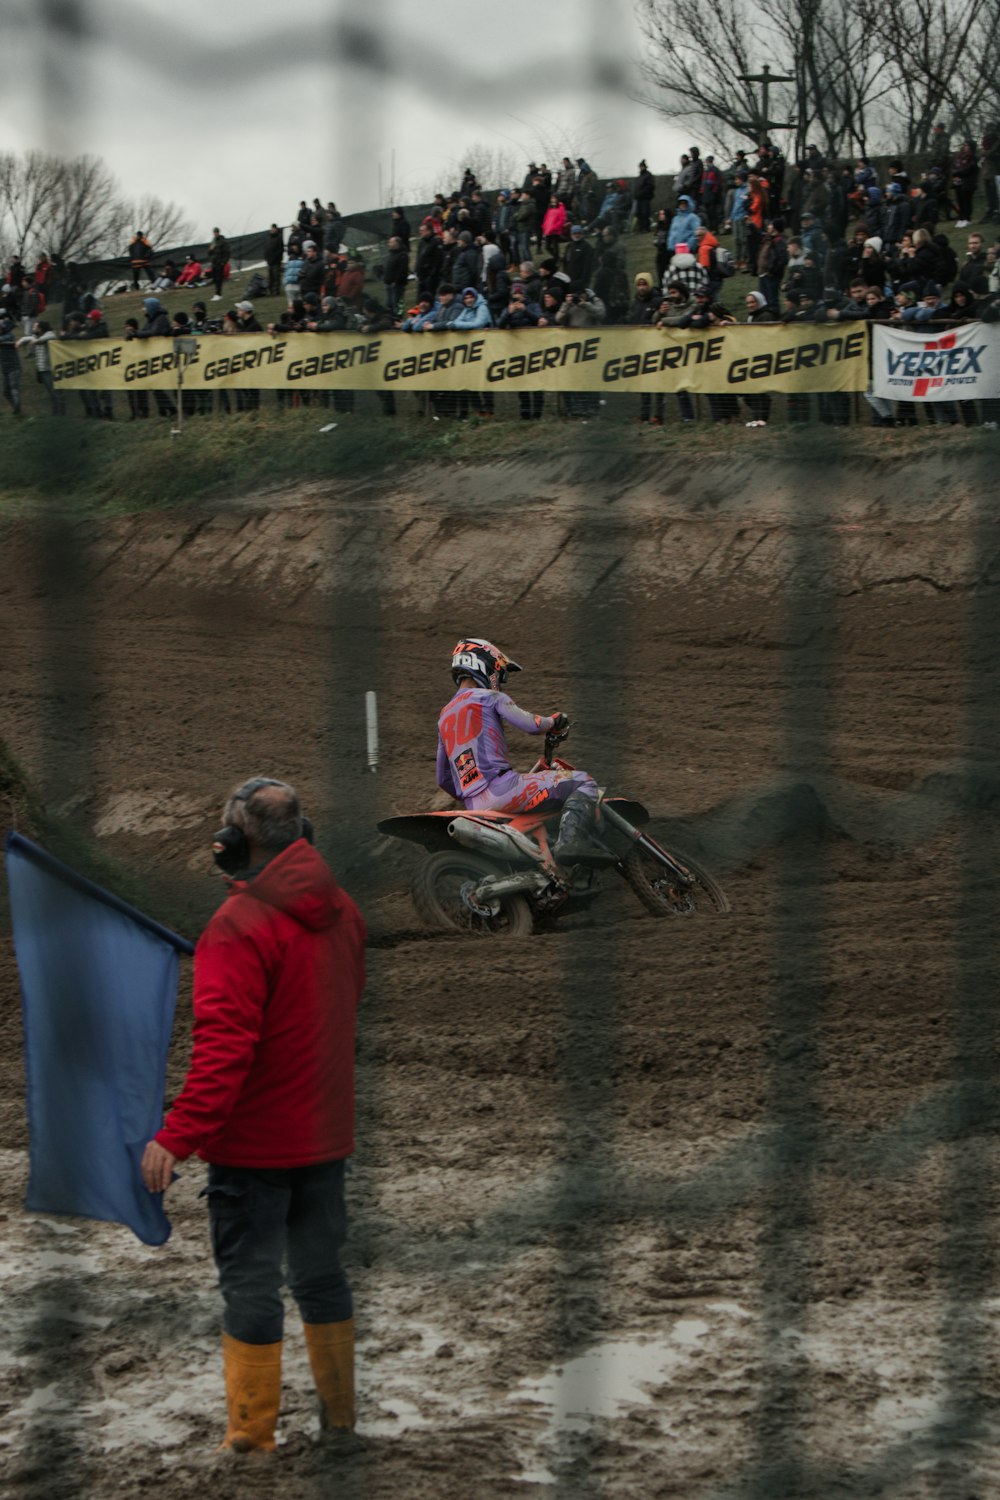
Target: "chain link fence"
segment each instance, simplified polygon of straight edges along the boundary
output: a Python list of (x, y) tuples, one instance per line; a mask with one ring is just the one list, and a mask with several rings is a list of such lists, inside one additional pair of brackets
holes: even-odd
[[(829, 992), (829, 849), (821, 840), (788, 840), (777, 863), (768, 973), (758, 977), (766, 1024), (796, 1043), (771, 1052), (765, 1079), (767, 1125), (680, 1178), (636, 1174), (618, 1145), (621, 1087), (613, 1067), (630, 967), (627, 923), (607, 927), (601, 973), (594, 973), (588, 948), (538, 980), (560, 992), (563, 1035), (559, 1058), (559, 1139), (556, 1172), (507, 1196), (489, 1219), (488, 1256), (493, 1273), (515, 1254), (524, 1224), (544, 1226), (557, 1248), (547, 1313), (565, 1363), (599, 1343), (606, 1323), (601, 1299), (618, 1272), (615, 1215), (626, 1204), (634, 1222), (674, 1228), (720, 1222), (750, 1204), (760, 1224), (754, 1297), (760, 1311), (759, 1360), (744, 1419), (753, 1452), (723, 1483), (697, 1492), (741, 1500), (909, 1493), (930, 1450), (946, 1461), (940, 1495), (967, 1496), (977, 1454), (993, 1433), (987, 1373), (994, 1359), (988, 1313), (996, 1288), (993, 1243), (996, 1027), (995, 880), (999, 852), (992, 808), (1000, 778), (1000, 631), (992, 587), (997, 554), (993, 468), (985, 458), (976, 477), (978, 516), (972, 539), (979, 585), (967, 591), (964, 659), (954, 665), (966, 684), (961, 865), (952, 926), (956, 981), (941, 1039), (950, 1079), (877, 1138), (855, 1139), (826, 1119), (820, 1038)], [(804, 1435), (816, 1369), (787, 1330), (808, 1325), (818, 1241), (818, 1178), (829, 1171), (872, 1181), (872, 1214), (879, 1215), (879, 1187), (937, 1151), (944, 1159), (939, 1349), (948, 1400), (929, 1426), (888, 1447), (863, 1474), (819, 1460)], [(84, 564), (85, 530), (72, 516), (73, 488), (106, 461), (98, 444), (86, 447), (55, 422), (31, 460), (42, 501), (30, 516), (43, 609), (44, 799), (53, 808), (92, 776), (105, 730), (97, 708), (100, 656), (93, 630), (94, 576)], [(440, 60), (429, 39), (416, 57), (380, 20), (341, 5), (319, 38), (282, 23), (263, 37), (228, 39), (224, 50), (195, 48), (180, 21), (122, 9), (113, 22), (117, 58), (142, 55), (167, 85), (180, 73), (207, 90), (226, 90), (228, 76), (286, 77), (321, 48), (357, 81), (319, 108), (336, 156), (350, 149), (350, 107), (388, 120), (379, 100)], [(796, 555), (780, 600), (783, 692), (774, 737), (781, 766), (813, 785), (832, 775), (841, 653), (835, 580), (842, 537), (815, 519), (816, 457), (806, 436), (789, 432), (779, 456), (797, 500), (787, 520)], [(92, 1279), (61, 1269), (39, 1280), (34, 1290), (38, 1354), (29, 1373), (34, 1389), (60, 1382), (76, 1396), (61, 1409), (37, 1407), (27, 1474), (34, 1497), (107, 1494), (109, 1466), (94, 1451), (78, 1411), (96, 1376), (84, 1357), (45, 1336), (62, 1309), (87, 1317)], [(331, 663), (351, 662), (351, 671), (333, 671), (316, 715), (339, 727), (357, 717), (357, 685), (391, 694), (393, 677), (383, 646), (395, 610), (388, 567), (398, 533), (391, 506), (374, 489), (366, 510), (364, 547), (387, 566), (368, 570), (360, 586), (331, 593), (327, 621)], [(87, 85), (74, 64), (92, 25), (89, 6), (69, 0), (40, 0), (29, 23), (27, 10), (0, 25), (36, 58), (43, 119), (70, 100), (75, 111), (87, 110)], [(349, 886), (370, 880), (374, 825), (389, 811), (386, 781), (368, 774), (355, 740), (334, 733), (326, 773), (329, 805), (340, 807), (332, 856)], [(593, 574), (582, 566), (573, 600), (546, 645), (550, 654), (627, 662), (636, 630), (620, 600), (593, 593)], [(593, 734), (602, 780), (615, 787), (623, 774), (620, 729), (636, 712), (625, 677), (583, 672), (577, 679), (576, 719), (605, 729)], [(514, 76), (490, 77), (486, 67), (454, 70), (449, 95), (470, 105), (485, 95), (510, 112), (532, 108), (549, 77), (550, 63), (529, 62)], [(598, 0), (577, 7), (593, 43), (590, 75), (579, 82), (595, 110), (610, 109), (625, 83), (609, 11)], [(621, 1492), (567, 1432), (554, 1461), (555, 1493), (585, 1500)], [(590, 431), (595, 501), (607, 493), (606, 473), (632, 456), (632, 437), (622, 426)], [(455, 1236), (424, 1240), (412, 1228), (427, 1265), (439, 1257), (442, 1297), (462, 1251)], [(359, 1140), (377, 1140), (388, 1072), (370, 1072)], [(777, 822), (724, 849), (730, 869), (753, 859), (780, 829)], [(351, 1495), (382, 1494), (374, 1456), (353, 1470)], [(143, 1307), (146, 1322), (178, 1312), (166, 1264), (156, 1306)], [(375, 410), (360, 413), (377, 475), (382, 426)], [(327, 504), (332, 534), (339, 527), (336, 460), (331, 460)], [(254, 645), (251, 631), (234, 643), (234, 670), (246, 672)], [(374, 1233), (363, 1198), (353, 1205), (359, 1241)], [(632, 545), (624, 523), (608, 548), (607, 565)], [(661, 600), (662, 620), (669, 627), (671, 600)]]

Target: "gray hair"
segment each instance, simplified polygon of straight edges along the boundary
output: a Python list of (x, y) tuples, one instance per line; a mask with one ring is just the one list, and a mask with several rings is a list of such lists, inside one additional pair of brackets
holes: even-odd
[(303, 836), (303, 825), (300, 804), (296, 792), (288, 783), (268, 777), (254, 777), (241, 784), (229, 797), (224, 814), (224, 823), (242, 828), (250, 842), (268, 854), (277, 854)]

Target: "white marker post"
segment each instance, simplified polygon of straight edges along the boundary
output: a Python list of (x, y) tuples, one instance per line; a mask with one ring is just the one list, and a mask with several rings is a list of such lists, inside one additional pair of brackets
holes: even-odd
[(367, 762), (369, 771), (373, 773), (377, 772), (379, 758), (377, 699), (375, 691), (368, 691), (365, 695), (367, 751)]

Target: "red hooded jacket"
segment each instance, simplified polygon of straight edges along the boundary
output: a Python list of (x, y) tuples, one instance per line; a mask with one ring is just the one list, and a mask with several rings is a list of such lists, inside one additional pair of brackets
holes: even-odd
[(156, 1140), (180, 1160), (194, 1153), (213, 1164), (262, 1168), (290, 1168), (346, 1157), (354, 1150), (354, 1057), (356, 1009), (364, 984), (365, 923), (353, 901), (340, 889), (322, 857), (303, 839), (273, 858), (253, 880), (234, 882), (228, 897), (203, 932), (195, 952), (193, 1055), (184, 1086)]

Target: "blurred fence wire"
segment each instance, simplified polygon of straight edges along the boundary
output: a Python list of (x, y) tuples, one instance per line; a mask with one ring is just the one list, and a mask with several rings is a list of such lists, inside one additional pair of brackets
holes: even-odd
[[(770, 1065), (768, 1126), (681, 1179), (632, 1171), (616, 1145), (617, 1091), (612, 1075), (627, 930), (611, 933), (606, 971), (589, 973), (582, 958), (551, 979), (562, 986), (565, 1044), (561, 1056), (561, 1148), (556, 1179), (530, 1181), (493, 1210), (476, 1247), (489, 1275), (514, 1256), (525, 1224), (552, 1230), (561, 1261), (551, 1289), (550, 1319), (564, 1361), (578, 1356), (602, 1337), (602, 1293), (614, 1276), (616, 1253), (609, 1227), (616, 1210), (672, 1227), (723, 1220), (750, 1203), (763, 1217), (756, 1288), (761, 1314), (760, 1372), (752, 1417), (754, 1460), (733, 1472), (720, 1494), (747, 1500), (841, 1495), (845, 1477), (810, 1454), (802, 1423), (812, 1375), (805, 1356), (788, 1357), (787, 1328), (807, 1320), (816, 1241), (815, 1180), (819, 1158), (846, 1175), (902, 1172), (944, 1143), (949, 1157), (941, 1341), (951, 1397), (935, 1437), (958, 1464), (986, 1429), (981, 1373), (992, 1358), (980, 1313), (992, 1286), (993, 1256), (985, 1207), (995, 1167), (981, 1140), (995, 1121), (995, 836), (969, 822), (964, 853), (964, 887), (955, 935), (960, 979), (953, 1007), (951, 1086), (874, 1142), (853, 1140), (825, 1125), (818, 1087), (817, 1039), (827, 991), (823, 851), (819, 843), (796, 845), (782, 864), (768, 980), (771, 1022), (800, 1045), (775, 1051)], [(351, 147), (351, 109), (364, 105), (390, 136), (388, 97), (405, 81), (433, 98), (444, 85), (452, 103), (530, 114), (552, 85), (553, 49), (528, 46), (521, 67), (499, 72), (472, 46), (443, 79), (433, 3), (418, 8), (332, 4), (319, 30), (275, 16), (266, 26), (246, 24), (236, 8), (230, 34), (204, 37), (185, 29), (185, 7), (124, 6), (93, 0), (10, 0), (0, 21), (5, 56), (30, 63), (38, 79), (38, 116), (51, 134), (38, 144), (63, 150), (97, 90), (113, 88), (115, 72), (139, 59), (170, 88), (182, 78), (188, 99), (202, 90), (224, 95), (235, 78), (266, 81), (279, 132), (283, 100), (299, 111), (295, 72), (323, 52), (331, 61), (330, 95), (307, 106), (331, 133), (333, 160)], [(45, 797), (56, 805), (96, 757), (101, 729), (94, 706), (102, 675), (91, 628), (92, 584), (81, 566), (81, 532), (62, 504), (69, 484), (102, 460), (55, 423), (52, 441), (37, 450), (38, 475), (51, 498), (37, 512), (37, 565), (47, 613)], [(831, 590), (820, 583), (785, 598), (786, 638), (806, 645), (785, 652), (780, 758), (811, 778), (829, 772), (838, 659)], [(1000, 778), (1000, 619), (988, 591), (967, 598), (968, 776)], [(39, 1457), (56, 1455), (49, 1474), (34, 1474), (34, 1496), (100, 1497), (108, 1492), (77, 1400), (58, 1409), (38, 1408), (33, 1439)], [(368, 688), (385, 686), (382, 640), (390, 601), (386, 569), (372, 586), (331, 596), (328, 621), (332, 661), (350, 654)], [(629, 86), (622, 10), (601, 0), (580, 0), (577, 24), (589, 36), (589, 62), (577, 81), (591, 114), (612, 110)], [(354, 745), (335, 740), (327, 774), (338, 804), (351, 810), (338, 831), (344, 865), (362, 863), (384, 805), (384, 782), (367, 774)], [(87, 1280), (69, 1274), (41, 1279), (35, 1289), (38, 1341), (32, 1384), (66, 1383), (85, 1397), (95, 1373), (43, 1335), (60, 1303), (83, 1315), (88, 1299)], [(804, 439), (790, 432), (783, 456), (800, 497), (793, 523), (800, 571), (814, 581), (834, 578), (833, 530), (811, 526), (812, 460)], [(560, 646), (581, 656), (627, 654), (629, 626), (621, 610), (581, 592)], [(890, 1448), (856, 1493), (906, 1485), (925, 1449), (917, 1439)], [(558, 1494), (595, 1500), (612, 1490), (567, 1447), (557, 1464)], [(589, 677), (578, 717), (612, 726), (627, 713), (616, 684)], [(415, 1225), (412, 1256), (449, 1271), (462, 1246), (445, 1235), (423, 1242)], [(390, 516), (375, 499), (369, 513), (366, 546), (388, 560), (394, 544)], [(991, 475), (984, 473), (977, 545), (985, 564), (995, 546)], [(343, 723), (354, 685), (332, 674), (324, 713)], [(620, 747), (610, 731), (601, 745), (602, 776), (614, 781)], [(365, 1099), (362, 1138), (379, 1132), (378, 1094)], [(610, 464), (626, 439), (611, 426), (602, 438)], [(362, 412), (377, 456), (381, 416)], [(730, 864), (755, 851), (729, 847)], [(587, 1291), (569, 1299), (584, 1270)], [(368, 1490), (363, 1470), (351, 1494)], [(367, 1207), (356, 1205), (362, 1235)]]

